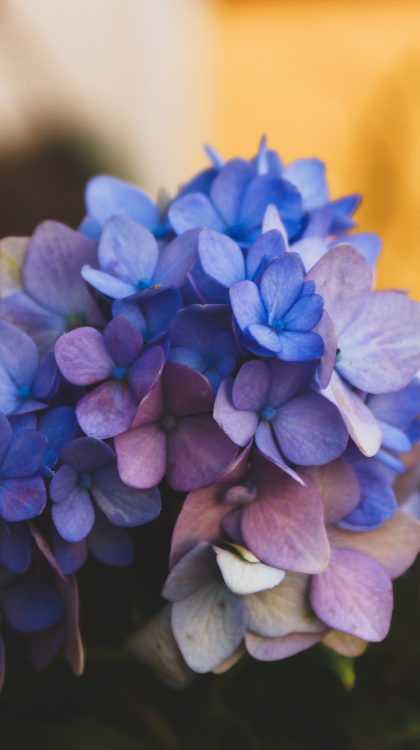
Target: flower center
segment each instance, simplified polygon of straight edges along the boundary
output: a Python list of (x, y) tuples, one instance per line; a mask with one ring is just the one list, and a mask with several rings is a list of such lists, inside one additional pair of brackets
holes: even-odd
[(112, 373), (112, 377), (118, 380), (123, 380), (127, 372), (127, 368), (122, 368), (116, 367)]
[(207, 358), (206, 364), (207, 368), (214, 368), (216, 365), (216, 360), (215, 358), (210, 356), (210, 357)]
[(277, 411), (270, 406), (266, 406), (261, 413), (261, 417), (267, 421), (271, 421), (276, 415)]
[(18, 395), (20, 399), (26, 399), (30, 397), (31, 391), (30, 386), (25, 386), (21, 388), (18, 394)]
[(142, 279), (138, 281), (137, 286), (141, 291), (148, 289), (152, 284), (152, 283), (150, 280)]
[(281, 332), (284, 328), (284, 324), (280, 318), (277, 318), (273, 320), (272, 327), (277, 333)]
[(169, 431), (173, 430), (176, 424), (176, 420), (173, 416), (169, 414), (165, 414), (160, 420), (159, 424), (164, 431)]
[(91, 479), (89, 475), (90, 474), (84, 473), (80, 475), (79, 484), (80, 487), (89, 489), (91, 486)]

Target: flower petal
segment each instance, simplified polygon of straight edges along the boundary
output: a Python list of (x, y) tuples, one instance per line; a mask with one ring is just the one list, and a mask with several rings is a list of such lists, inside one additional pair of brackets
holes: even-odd
[(87, 184), (85, 193), (86, 205), (89, 215), (93, 216), (102, 226), (107, 218), (114, 215), (121, 215), (131, 219), (151, 230), (159, 224), (159, 209), (145, 192), (136, 186), (111, 176), (105, 175), (99, 175), (92, 178)]
[(241, 528), (247, 547), (262, 561), (279, 568), (304, 573), (322, 572), (327, 567), (329, 558), (329, 546), (324, 526), (322, 505), (318, 491), (314, 484), (308, 480), (309, 486), (302, 487), (262, 456), (255, 456), (259, 478), (257, 495), (254, 501), (245, 505), (242, 510)]
[(116, 365), (107, 348), (103, 337), (96, 329), (89, 327), (81, 327), (62, 336), (56, 343), (55, 354), (58, 366), (64, 377), (72, 383), (78, 385), (91, 385), (110, 377)]
[(87, 264), (95, 268), (97, 267), (97, 245), (80, 233), (73, 230), (62, 224), (52, 221), (45, 221), (38, 226), (30, 240), (22, 272), (25, 290), (37, 303), (51, 312), (64, 317), (77, 313), (85, 316), (89, 325), (103, 325), (103, 319), (95, 300), (89, 292), (81, 276), (81, 268)]
[(28, 429), (14, 436), (9, 446), (1, 468), (1, 479), (20, 479), (32, 476), (38, 470), (44, 455), (47, 445), (47, 441), (44, 435), (35, 430)]
[(131, 527), (140, 525), (153, 520), (159, 515), (161, 508), (160, 492), (157, 487), (141, 491), (128, 486), (120, 479), (116, 463), (98, 470), (93, 476), (91, 492), (96, 502), (111, 523), (116, 526)]
[(382, 442), (382, 433), (379, 424), (370, 410), (364, 403), (346, 384), (340, 377), (335, 370), (332, 374), (330, 383), (327, 388), (323, 391), (323, 395), (336, 405), (339, 410), (348, 430), (350, 436), (354, 441), (361, 452), (367, 456), (372, 456), (376, 454)]
[(311, 589), (311, 603), (318, 616), (329, 626), (366, 640), (376, 642), (384, 639), (389, 629), (393, 605), (392, 584), (388, 574), (380, 564), (366, 555), (352, 551), (332, 549), (329, 567), (323, 572), (313, 577)]
[(166, 435), (157, 423), (151, 422), (127, 431), (115, 437), (114, 444), (118, 462), (118, 468), (122, 481), (133, 487), (142, 488), (148, 488), (156, 486), (162, 479), (166, 471)]
[(200, 193), (188, 193), (173, 202), (168, 211), (168, 218), (175, 232), (179, 235), (189, 230), (199, 227), (204, 227), (221, 232), (225, 232), (226, 228), (225, 224), (221, 218), (216, 212), (208, 198), (204, 195)]
[(56, 588), (47, 579), (36, 576), (20, 579), (1, 592), (1, 604), (6, 619), (10, 627), (14, 630), (21, 633), (30, 633), (45, 629), (60, 620), (64, 614), (64, 604), (62, 598)]
[(243, 254), (236, 242), (224, 235), (213, 231), (214, 230), (204, 229), (199, 236), (199, 254), (202, 266), (205, 272), (225, 287), (230, 288), (234, 282), (242, 281), (246, 278), (245, 271), (245, 262)]
[[(215, 402), (213, 414), (214, 419), (230, 439), (238, 445), (243, 446), (247, 445), (257, 429), (258, 423), (258, 416), (255, 411), (249, 411), (236, 409), (233, 404), (232, 392), (234, 384), (234, 379), (228, 377), (222, 381), (218, 390)], [(254, 362), (260, 364), (264, 367), (263, 363)]]
[(162, 389), (165, 408), (168, 413), (175, 417), (212, 412), (214, 404), (214, 395), (210, 385), (205, 377), (196, 371), (184, 365), (173, 363), (169, 363), (164, 366), (161, 378)]
[(269, 262), (285, 253), (287, 249), (286, 243), (287, 239), (276, 227), (272, 229), (264, 232), (251, 246), (247, 254), (246, 260), (247, 278), (256, 281)]
[(367, 554), (379, 563), (385, 568), (392, 579), (399, 577), (411, 566), (420, 550), (420, 523), (399, 508), (393, 518), (384, 522), (380, 528), (371, 531), (359, 532), (347, 530), (336, 527), (331, 527), (328, 532), (331, 546), (340, 549), (345, 549)]
[(302, 290), (304, 278), (304, 269), (299, 255), (293, 252), (289, 252), (282, 255), (274, 260), (265, 271), (261, 279), (260, 287), (261, 297), (268, 314), (268, 320), (271, 325), (275, 319), (282, 319), (285, 314), (290, 308), (299, 296)]
[(195, 672), (204, 673), (210, 671), (221, 663), (233, 653), (240, 643), (244, 635), (246, 624), (246, 618), (243, 604), (240, 598), (230, 592), (222, 581), (216, 581), (206, 585), (198, 591), (183, 600), (175, 602), (172, 606), (172, 626), (175, 638), (186, 662)]
[(325, 626), (315, 615), (310, 605), (309, 597), (310, 581), (310, 576), (300, 573), (287, 572), (283, 581), (278, 585), (270, 589), (246, 596), (243, 598), (248, 620), (248, 629), (261, 636), (273, 638), (280, 637), (296, 632), (320, 632), (325, 630)]
[(235, 379), (232, 392), (232, 401), (235, 408), (239, 410), (258, 412), (262, 410), (266, 404), (270, 380), (270, 372), (266, 364), (258, 360), (254, 360), (244, 364), (239, 371)]
[(291, 633), (285, 636), (277, 638), (270, 638), (262, 637), (251, 632), (247, 631), (245, 635), (245, 639), (247, 650), (253, 658), (263, 661), (275, 661), (292, 656), (300, 652), (309, 648), (321, 640), (327, 631), (324, 628), (324, 632), (314, 633)]
[(325, 398), (315, 393), (308, 393), (296, 397), (278, 407), (276, 415), (272, 421), (272, 425), (280, 447), (287, 459), (296, 464), (307, 465), (323, 465), (338, 457), (345, 449), (348, 439), (348, 432), (338, 409)]
[(76, 487), (68, 496), (66, 499), (58, 503), (54, 503), (51, 510), (53, 521), (59, 534), (68, 542), (79, 542), (85, 538), (91, 530), (95, 520), (95, 513), (87, 490), (81, 487)]
[(238, 448), (220, 428), (209, 413), (200, 415), (183, 417), (178, 420), (175, 429), (167, 434), (167, 449), (168, 453), (167, 464), (167, 480), (171, 488), (182, 491), (189, 491), (210, 484), (216, 480), (233, 460), (238, 452)]
[(198, 256), (198, 237), (201, 230), (198, 228), (194, 228), (175, 238), (163, 248), (160, 254), (156, 270), (154, 276), (154, 283), (164, 286), (172, 286), (178, 288), (184, 283)]
[(79, 424), (84, 432), (90, 437), (105, 439), (118, 435), (128, 429), (132, 421), (138, 406), (138, 401), (126, 382), (113, 379), (102, 384), (82, 397), (78, 402), (76, 408), (76, 413)]
[(266, 321), (267, 315), (261, 300), (258, 287), (252, 281), (246, 280), (245, 281), (234, 283), (230, 289), (230, 299), (234, 315), (241, 330), (246, 332), (251, 324), (259, 324)]
[(317, 487), (323, 504), (325, 525), (335, 524), (349, 514), (358, 504), (360, 496), (359, 484), (356, 475), (348, 462), (344, 458), (340, 457), (323, 466), (306, 466), (302, 469), (302, 473), (313, 481)]
[(339, 344), (342, 354), (341, 360), (336, 366), (339, 373), (351, 383), (362, 390), (372, 393), (386, 393), (398, 390), (407, 385), (420, 367), (420, 343), (418, 333), (420, 326), (420, 304), (408, 298), (402, 293), (393, 291), (371, 293), (358, 317), (346, 327), (345, 331), (339, 336)]
[(270, 424), (264, 420), (260, 422), (255, 434), (255, 441), (258, 448), (266, 457), (303, 486), (306, 486), (304, 480), (291, 468), (286, 464), (275, 442)]
[(329, 250), (313, 267), (307, 274), (305, 278), (316, 282), (317, 293), (324, 298), (324, 308), (332, 319), (340, 339), (342, 331), (358, 316), (359, 312), (363, 309), (371, 290), (373, 281), (372, 270), (357, 250), (349, 244), (340, 244)]
[(227, 162), (222, 168), (212, 184), (210, 191), (211, 198), (216, 208), (228, 227), (238, 223), (241, 205), (246, 189), (248, 185), (254, 177), (254, 171), (249, 163), (245, 160), (241, 158), (234, 158)]
[(277, 586), (284, 577), (286, 572), (259, 562), (250, 562), (239, 555), (233, 553), (228, 550), (215, 546), (216, 559), (224, 580), (229, 589), (234, 593), (240, 595), (250, 594)]

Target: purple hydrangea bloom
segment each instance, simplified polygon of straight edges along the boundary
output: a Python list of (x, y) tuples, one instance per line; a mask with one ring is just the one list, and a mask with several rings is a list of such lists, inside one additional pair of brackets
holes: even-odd
[(82, 267), (86, 264), (97, 267), (97, 247), (93, 242), (79, 233), (57, 222), (48, 221), (39, 225), (31, 237), (22, 270), (24, 291), (17, 292), (0, 300), (0, 318), (14, 324), (31, 336), (42, 355), (53, 347), (56, 340), (63, 331), (69, 331), (80, 325), (102, 326), (105, 322), (97, 304), (80, 275)]
[(167, 363), (164, 368), (161, 377), (139, 405), (129, 430), (115, 437), (114, 443), (118, 459), (118, 467), (123, 481), (132, 486), (141, 488), (152, 487), (160, 482), (166, 474), (167, 480), (173, 489), (185, 491), (213, 482), (226, 468), (237, 453), (237, 446), (218, 427), (212, 416), (214, 397), (210, 384), (205, 377), (190, 367), (174, 363)]
[(173, 362), (189, 366), (202, 373), (209, 381), (215, 394), (216, 394), (222, 380), (233, 372), (236, 366), (236, 358), (239, 354), (233, 333), (224, 329), (221, 323), (213, 317), (197, 309), (186, 308), (182, 310), (173, 318), (170, 328), (170, 334), (172, 346), (168, 356), (168, 362)]
[(171, 225), (178, 235), (196, 227), (205, 227), (227, 235), (236, 240), (246, 247), (260, 235), (266, 207), (270, 204), (275, 204), (291, 238), (300, 233), (303, 217), (302, 199), (299, 192), (293, 185), (274, 173), (256, 174), (253, 166), (244, 159), (236, 158), (227, 162), (220, 170), (210, 186), (209, 197), (201, 192), (189, 192), (174, 201), (167, 212)]
[(186, 233), (170, 242), (160, 253), (157, 241), (148, 230), (134, 221), (123, 216), (113, 216), (106, 221), (101, 236), (98, 249), (99, 270), (85, 265), (82, 270), (82, 277), (97, 290), (113, 299), (121, 299), (154, 286), (181, 286), (197, 257), (197, 243), (198, 231), (194, 230)]
[(55, 526), (61, 537), (69, 542), (80, 542), (91, 532), (95, 519), (94, 501), (113, 525), (123, 527), (131, 527), (143, 524), (156, 518), (159, 514), (161, 507), (159, 490), (155, 487), (141, 492), (126, 485), (119, 477), (115, 453), (110, 447), (98, 439), (85, 437), (67, 443), (60, 451), (60, 459), (63, 464), (56, 473), (50, 484), (50, 495), (53, 502), (52, 515)]
[(0, 517), (7, 522), (20, 521), (33, 518), (41, 513), (46, 503), (46, 493), (44, 481), (37, 473), (43, 459), (47, 445), (47, 438), (35, 429), (26, 429), (14, 436), (12, 427), (6, 417), (0, 414)]
[(59, 381), (59, 375), (53, 353), (47, 353), (40, 363), (38, 359), (38, 352), (35, 344), (29, 336), (19, 329), (6, 321), (0, 319), (0, 410), (4, 415), (21, 414), (46, 408), (46, 404), (39, 400), (53, 397), (58, 389)]
[(324, 351), (324, 345), (320, 336), (312, 331), (322, 318), (323, 302), (321, 295), (315, 293), (315, 285), (304, 282), (304, 268), (299, 256), (294, 253), (284, 253), (270, 264), (263, 273), (259, 285), (249, 280), (234, 283), (230, 290), (230, 296), (233, 312), (238, 325), (244, 335), (240, 339), (241, 343), (255, 353), (265, 356), (274, 356), (287, 361), (307, 361), (321, 357)]
[(124, 181), (108, 175), (96, 175), (87, 184), (85, 192), (87, 215), (78, 230), (97, 242), (100, 240), (101, 232), (106, 220), (115, 215), (123, 216), (136, 222), (147, 229), (158, 239), (164, 238), (170, 227), (162, 216), (159, 208), (145, 192), (136, 186)]
[(330, 462), (344, 451), (348, 438), (348, 432), (337, 408), (321, 395), (305, 389), (312, 377), (317, 366), (312, 363), (287, 363), (272, 359), (265, 363), (255, 360), (244, 364), (235, 379), (228, 378), (222, 383), (215, 402), (214, 417), (218, 423), (234, 442), (241, 446), (246, 446), (254, 435), (258, 448), (288, 473), (296, 478), (296, 473), (287, 466), (283, 457), (294, 464), (307, 465), (322, 465)]
[(79, 328), (61, 337), (57, 342), (55, 352), (58, 365), (63, 375), (72, 383), (79, 385), (102, 384), (90, 391), (77, 402), (76, 413), (80, 425), (87, 435), (100, 438), (107, 438), (125, 431), (130, 425), (139, 403), (159, 376), (164, 363), (164, 352), (159, 345), (143, 351), (143, 338), (141, 333), (131, 321), (122, 316), (117, 316), (108, 323), (102, 336), (96, 329), (87, 327)]

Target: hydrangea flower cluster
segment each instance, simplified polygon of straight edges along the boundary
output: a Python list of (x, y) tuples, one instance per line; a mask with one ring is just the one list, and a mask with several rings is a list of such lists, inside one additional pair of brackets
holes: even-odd
[(409, 568), (420, 549), (420, 521), (399, 506), (392, 485), (411, 481), (405, 466), (420, 437), (420, 305), (400, 291), (374, 291), (374, 267), (382, 246), (377, 235), (355, 232), (352, 216), (361, 199), (357, 194), (331, 201), (322, 162), (303, 158), (285, 167), (263, 138), (255, 158), (224, 160), (208, 147), (211, 166), (193, 178), (163, 210), (138, 188), (106, 175), (93, 178), (86, 188), (87, 215), (77, 232), (52, 220), (39, 225), (31, 238), (2, 240), (3, 275), (0, 279), (0, 567), (0, 608), (8, 625), (25, 635), (33, 665), (43, 667), (61, 645), (76, 675), (83, 670), (83, 651), (79, 632), (76, 572), (91, 555), (107, 565), (126, 566), (133, 561), (134, 547), (129, 529), (157, 519), (168, 488), (186, 494), (173, 532), (169, 575), (161, 593), (168, 604), (130, 639), (128, 648), (171, 683), (188, 683), (195, 673), (226, 671), (246, 652), (258, 660), (280, 660), (322, 641), (340, 654), (357, 655), (388, 632), (392, 610), (392, 580)]

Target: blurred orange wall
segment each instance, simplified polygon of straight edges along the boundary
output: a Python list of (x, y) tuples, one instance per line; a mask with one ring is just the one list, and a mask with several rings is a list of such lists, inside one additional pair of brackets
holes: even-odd
[(385, 244), (378, 275), (378, 287), (396, 287), (409, 290), (420, 300), (420, 2), (404, 0), (215, 0), (214, 79), (214, 144), (227, 158), (237, 154), (248, 156), (255, 152), (260, 134), (266, 132), (271, 147), (278, 149), (286, 162), (301, 156), (317, 156), (326, 161), (333, 197), (356, 190), (366, 196), (357, 216), (361, 229), (375, 231), (383, 237)]

